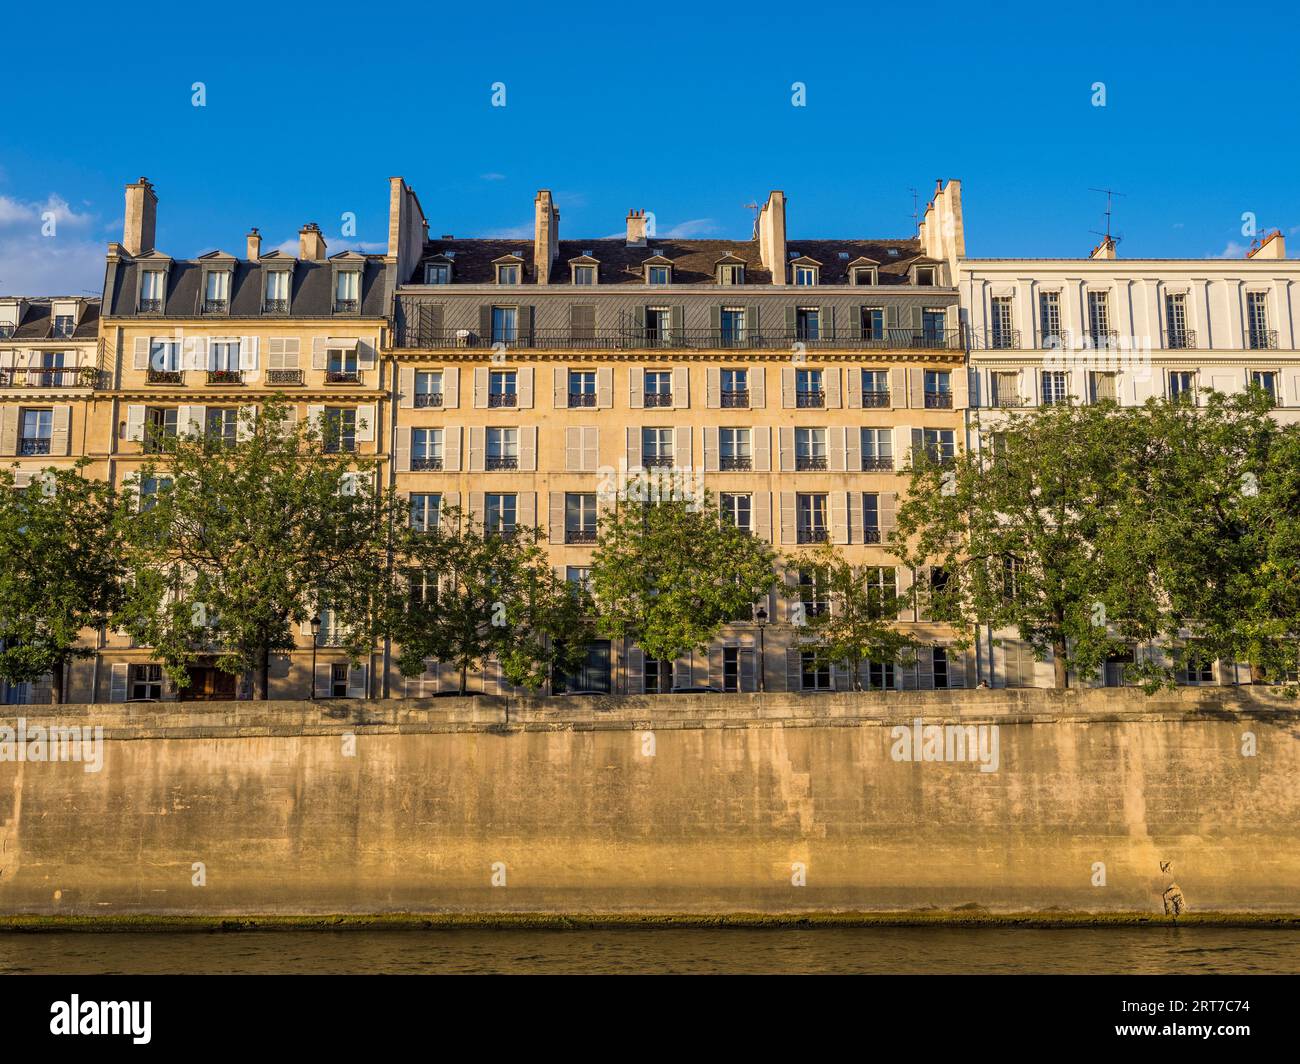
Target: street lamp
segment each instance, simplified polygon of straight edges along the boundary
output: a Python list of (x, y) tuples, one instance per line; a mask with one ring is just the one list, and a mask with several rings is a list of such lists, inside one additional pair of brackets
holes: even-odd
[(312, 634), (312, 665), (310, 681), (311, 701), (316, 699), (316, 671), (318, 638), (321, 625), (321, 620), (319, 614), (310, 619), (310, 626)]
[(765, 671), (764, 632), (768, 619), (768, 615), (766, 609), (760, 606), (755, 613), (755, 617), (758, 628), (759, 640), (759, 660), (758, 664), (759, 692), (765, 694)]

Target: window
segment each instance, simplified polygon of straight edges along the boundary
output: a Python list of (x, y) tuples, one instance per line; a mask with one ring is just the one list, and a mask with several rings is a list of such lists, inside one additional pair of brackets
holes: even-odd
[(746, 335), (746, 325), (745, 310), (741, 308), (731, 308), (723, 307), (720, 313), (721, 341), (724, 345), (745, 343)]
[(575, 285), (580, 285), (588, 286), (596, 284), (596, 267), (592, 265), (576, 265), (572, 267), (572, 280)]
[(1268, 328), (1269, 321), (1267, 303), (1267, 293), (1260, 291), (1247, 292), (1248, 345), (1252, 349), (1271, 349), (1276, 347), (1276, 334)]
[(722, 285), (740, 285), (745, 283), (745, 269), (743, 265), (731, 264), (723, 264), (718, 267), (718, 283)]
[(878, 493), (863, 493), (862, 499), (863, 505), (863, 537), (865, 543), (881, 543), (880, 510), (880, 502)]
[(864, 582), (867, 593), (868, 607), (871, 616), (879, 617), (892, 605), (897, 594), (897, 581), (895, 568), (891, 566), (868, 566), (864, 571)]
[(720, 373), (721, 395), (720, 393), (721, 408), (743, 408), (749, 405), (748, 375), (746, 369), (722, 369)]
[(819, 308), (797, 308), (795, 317), (796, 331), (796, 339), (804, 341), (816, 341), (820, 339), (820, 313)]
[(740, 648), (735, 646), (728, 646), (723, 648), (723, 692), (738, 692), (740, 688)]
[(513, 370), (495, 371), (489, 373), (489, 387), (487, 399), (489, 407), (515, 407), (517, 403), (517, 372)]
[(1182, 659), (1182, 666), (1179, 679), (1186, 684), (1209, 684), (1214, 683), (1214, 661), (1202, 653), (1189, 649), (1184, 651), (1179, 655)]
[(145, 270), (142, 275), (140, 303), (139, 310), (143, 312), (160, 312), (163, 308), (165, 281), (165, 272), (160, 270)]
[(18, 453), (22, 455), (49, 455), (51, 451), (52, 421), (53, 412), (51, 408), (23, 409), (21, 413), (21, 426)]
[(167, 450), (171, 442), (175, 440), (178, 434), (178, 410), (174, 408), (147, 408), (146, 413), (146, 423), (143, 441), (145, 453), (158, 453)]
[(642, 463), (645, 468), (671, 467), (673, 459), (673, 429), (665, 427), (642, 428)]
[(828, 532), (827, 511), (827, 496), (823, 494), (807, 494), (801, 493), (796, 496), (797, 543), (817, 543), (826, 541)]
[(895, 686), (895, 665), (891, 662), (883, 662), (870, 661), (868, 665), (867, 688), (871, 690), (892, 690)]
[(1093, 347), (1111, 347), (1113, 336), (1111, 330), (1109, 310), (1109, 292), (1104, 291), (1088, 291), (1089, 334)]
[(943, 647), (932, 647), (932, 662), (934, 689), (939, 690), (948, 689), (950, 685), (948, 651)]
[(441, 504), (441, 494), (412, 493), (409, 502), (410, 528), (419, 532), (426, 532), (435, 530), (439, 527)]
[(451, 263), (427, 263), (425, 267), (425, 284), (440, 285), (451, 284)]
[(592, 544), (596, 543), (597, 525), (596, 493), (565, 493), (565, 544)]
[(858, 267), (853, 267), (850, 272), (850, 284), (857, 286), (869, 286), (877, 284), (878, 279), (877, 274), (877, 268), (873, 266), (860, 266)]
[(51, 336), (55, 338), (67, 338), (72, 336), (75, 330), (75, 316), (67, 314), (56, 314), (53, 318)]
[(831, 666), (825, 662), (818, 663), (815, 653), (805, 651), (800, 653), (801, 673), (801, 689), (805, 691), (823, 691), (831, 689)]
[(867, 427), (860, 430), (862, 465), (863, 471), (891, 471), (893, 467), (893, 456), (892, 452), (893, 432), (891, 428), (875, 428)]
[(815, 286), (817, 283), (817, 267), (806, 265), (796, 265), (794, 268), (794, 283), (798, 286)]
[(920, 434), (923, 450), (929, 461), (942, 463), (955, 459), (955, 430), (939, 429), (922, 429)]
[(926, 409), (950, 409), (954, 403), (951, 388), (951, 371), (945, 371), (925, 370), (923, 379), (924, 387), (924, 404)]
[(588, 304), (571, 304), (570, 309), (570, 335), (572, 340), (591, 340), (596, 338), (595, 323), (595, 306)]
[(491, 343), (512, 343), (517, 341), (518, 307), (493, 306), (491, 312)]
[(1116, 374), (1112, 372), (1093, 371), (1090, 373), (1092, 402), (1108, 401), (1113, 402), (1117, 401), (1117, 379)]
[(219, 408), (209, 407), (206, 411), (206, 442), (210, 447), (233, 448), (237, 442), (238, 420), (239, 408)]
[(416, 428), (411, 430), (411, 444), (410, 467), (412, 471), (434, 471), (441, 470), (443, 466), (443, 430), (439, 428)]
[(209, 346), (209, 371), (218, 374), (239, 374), (239, 356), (240, 346), (239, 341), (219, 340), (212, 340)]
[(266, 273), (264, 300), (264, 310), (275, 312), (286, 312), (289, 307), (289, 282), (290, 274), (283, 270), (273, 270)]
[(230, 273), (224, 270), (208, 272), (206, 276), (204, 307), (205, 313), (218, 313), (227, 311), (229, 305)]
[(592, 593), (591, 566), (566, 566), (566, 582), (575, 588), (580, 589), (589, 595)]
[(795, 427), (795, 468), (800, 471), (823, 471), (827, 469), (827, 430), (823, 428), (801, 428)]
[(1195, 401), (1195, 382), (1196, 376), (1194, 371), (1171, 371), (1169, 373), (1169, 390), (1170, 398), (1174, 400), (1189, 401)]
[(499, 285), (517, 285), (520, 281), (520, 266), (516, 264), (498, 264), (496, 268), (496, 283)]
[(180, 343), (176, 340), (152, 339), (150, 346), (150, 354), (149, 371), (157, 373), (179, 373), (181, 369), (181, 360)]
[(335, 453), (352, 452), (356, 450), (356, 408), (341, 408), (335, 407), (325, 409), (323, 424), (323, 440), (325, 453)]
[(500, 427), (486, 429), (486, 470), (514, 470), (518, 468), (518, 455), (519, 429), (514, 427)]
[(647, 267), (647, 280), (648, 284), (657, 286), (670, 284), (671, 274), (671, 266), (656, 265)]
[(1004, 349), (1018, 347), (1014, 327), (1014, 311), (1013, 298), (1009, 296), (993, 297), (991, 303), (990, 332), (989, 343), (991, 348)]
[(643, 677), (643, 692), (651, 694), (669, 692), (673, 685), (673, 662), (664, 661), (646, 658), (644, 662)]
[(353, 270), (344, 270), (337, 273), (336, 286), (335, 311), (343, 313), (355, 313), (359, 308), (359, 298), (360, 272)]
[(570, 408), (593, 407), (597, 406), (597, 396), (596, 373), (593, 369), (583, 371), (570, 371), (568, 375), (568, 404)]
[(885, 340), (884, 317), (883, 308), (875, 307), (862, 307), (861, 312), (861, 322), (863, 339), (869, 341), (881, 341)]
[(889, 376), (886, 370), (861, 370), (862, 407), (867, 408), (877, 408), (889, 406)]
[(489, 493), (485, 497), (484, 529), (489, 533), (512, 534), (516, 526), (516, 495), (512, 493), (508, 494)]
[(170, 489), (173, 483), (170, 477), (149, 477), (140, 479), (139, 488), (139, 508), (141, 512), (146, 512), (152, 509), (157, 503), (159, 494)]
[(720, 498), (720, 509), (724, 521), (739, 529), (749, 532), (753, 532), (752, 519), (752, 498), (750, 494), (721, 493)]
[(414, 406), (418, 408), (441, 407), (443, 403), (443, 371), (416, 371), (415, 376), (415, 383)]
[(992, 373), (992, 401), (994, 406), (1001, 407), (1018, 407), (1022, 405), (1022, 399), (1019, 393), (1019, 374), (1013, 371), (1001, 371)]
[(668, 307), (648, 307), (645, 312), (646, 330), (646, 341), (657, 342), (666, 344), (671, 342), (671, 313)]
[(830, 613), (831, 604), (828, 596), (826, 574), (815, 569), (800, 569), (799, 574), (799, 594), (806, 618)]
[(332, 348), (327, 350), (327, 366), (326, 381), (333, 383), (359, 383), (358, 353), (356, 349)]
[(1183, 349), (1194, 346), (1187, 328), (1186, 294), (1180, 293), (1167, 293), (1165, 299), (1166, 323), (1166, 346), (1170, 349)]
[(666, 370), (660, 371), (644, 371), (643, 384), (643, 403), (645, 407), (672, 407), (672, 373)]
[(343, 698), (348, 696), (348, 674), (349, 668), (346, 663), (331, 664), (330, 697)]
[(1066, 371), (1054, 370), (1050, 371), (1042, 371), (1042, 404), (1047, 405), (1056, 405), (1068, 402), (1068, 375)]
[(917, 266), (915, 269), (915, 284), (918, 286), (934, 286), (936, 283), (936, 268), (933, 266)]
[(1043, 348), (1055, 348), (1065, 345), (1061, 329), (1060, 292), (1041, 292), (1039, 299), (1040, 330)]
[(922, 341), (925, 346), (936, 347), (943, 347), (946, 343), (947, 333), (946, 329), (947, 311), (943, 308), (924, 308), (922, 312)]
[(1266, 394), (1273, 405), (1277, 405), (1278, 400), (1277, 379), (1276, 371), (1252, 371), (1250, 375), (1252, 387), (1260, 389)]
[(820, 408), (825, 406), (825, 395), (823, 387), (823, 372), (819, 369), (796, 369), (795, 375), (796, 407), (801, 408)]
[(719, 467), (721, 471), (751, 470), (752, 465), (750, 446), (750, 428), (719, 428)]
[(162, 687), (163, 675), (162, 666), (158, 664), (134, 664), (129, 667), (129, 679), (130, 699), (135, 700), (160, 700), (162, 696)]

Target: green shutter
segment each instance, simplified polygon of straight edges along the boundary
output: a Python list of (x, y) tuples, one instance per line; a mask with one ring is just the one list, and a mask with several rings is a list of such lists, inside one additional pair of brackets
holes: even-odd
[(492, 305), (481, 305), (479, 317), (479, 334), (480, 338), (486, 341), (490, 341), (492, 333)]

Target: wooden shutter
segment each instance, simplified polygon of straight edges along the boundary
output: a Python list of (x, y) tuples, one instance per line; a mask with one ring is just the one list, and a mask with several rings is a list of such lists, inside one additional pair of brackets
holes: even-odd
[(854, 472), (861, 471), (862, 467), (861, 442), (861, 429), (855, 426), (845, 428), (845, 466), (847, 471)]
[(178, 433), (185, 435), (202, 435), (206, 430), (206, 406), (191, 405), (178, 407)]
[(797, 649), (789, 649), (786, 653), (786, 668), (785, 672), (786, 682), (786, 691), (791, 692), (801, 692), (802, 667), (801, 652)]
[(629, 470), (637, 469), (642, 465), (641, 444), (641, 429), (637, 426), (627, 426), (626, 433), (627, 463)]
[(692, 429), (688, 426), (679, 426), (674, 429), (674, 448), (673, 467), (680, 469), (684, 469), (692, 467)]
[(125, 702), (128, 696), (129, 664), (125, 663), (112, 663), (110, 671), (110, 702), (117, 703)]
[(401, 366), (398, 371), (399, 379), (399, 397), (398, 404), (400, 409), (414, 409), (415, 381), (415, 366)]
[(793, 472), (795, 465), (794, 427), (780, 426), (778, 430), (779, 472)]
[(64, 456), (70, 454), (71, 412), (72, 408), (68, 405), (56, 405), (52, 409), (50, 453), (55, 456)]
[(582, 428), (582, 470), (588, 472), (595, 472), (599, 465), (599, 428), (595, 426), (587, 426)]
[(479, 325), (478, 334), (479, 338), (485, 341), (489, 341), (492, 335), (492, 306), (489, 304), (479, 306)]
[(613, 402), (613, 367), (601, 367), (596, 370), (597, 408), (602, 409), (612, 408)]
[(357, 360), (358, 370), (362, 372), (375, 370), (376, 365), (376, 351), (372, 344), (363, 339), (359, 339), (357, 345)]
[(469, 426), (469, 472), (485, 472), (485, 426)]
[(313, 370), (326, 370), (328, 362), (328, 338), (317, 337), (312, 339), (312, 366)]
[(738, 690), (742, 692), (756, 692), (758, 688), (756, 670), (756, 654), (753, 647), (743, 647), (739, 649), (738, 656), (739, 673), (738, 678)]
[[(238, 367), (240, 371), (257, 371), (259, 367), (259, 338), (255, 336), (240, 337), (238, 360)], [(372, 365), (368, 368), (373, 368), (373, 351), (372, 354)]]
[(797, 542), (796, 501), (796, 492), (782, 491), (779, 498), (780, 512), (781, 543), (794, 546)]
[[(896, 590), (900, 600), (901, 606), (898, 616), (899, 621), (910, 621), (914, 619), (913, 593), (913, 573), (907, 566), (899, 565), (896, 569)], [(918, 655), (924, 652), (918, 650)]]
[(319, 699), (332, 697), (332, 665), (328, 663), (317, 663), (313, 680), (314, 692), (315, 697)]
[(549, 543), (554, 544), (563, 544), (565, 540), (565, 510), (566, 504), (565, 493), (561, 491), (550, 491), (549, 496)]
[(833, 426), (828, 429), (828, 470), (834, 472), (844, 472), (846, 468), (846, 428), (842, 426)]
[(771, 445), (770, 426), (763, 425), (751, 427), (751, 450), (753, 470), (757, 472), (771, 472)]
[[(125, 440), (138, 442), (143, 441), (145, 431), (146, 407), (141, 404), (129, 404), (126, 409), (126, 419)], [(1, 451), (4, 446), (0, 446)]]
[(444, 409), (459, 408), (459, 366), (450, 366), (443, 369), (443, 403)]
[(911, 464), (912, 430), (909, 426), (895, 426), (892, 431), (893, 459), (895, 469), (905, 469)]
[(823, 378), (827, 409), (833, 409), (841, 407), (841, 371), (839, 366), (831, 366), (823, 369)]
[(672, 376), (672, 400), (674, 408), (681, 409), (689, 407), (689, 368), (685, 366), (673, 367)]
[(572, 304), (570, 308), (570, 329), (571, 339), (577, 340), (586, 339), (595, 339), (595, 306), (591, 304)]
[(847, 368), (847, 389), (847, 407), (851, 409), (862, 409), (862, 370), (856, 366)]
[(407, 427), (399, 427), (396, 435), (395, 468), (397, 472), (410, 472), (412, 428)]
[(631, 367), (629, 371), (629, 407), (639, 409), (644, 407), (644, 369), (640, 367)]
[(256, 428), (256, 420), (259, 408), (255, 405), (242, 405), (238, 410), (236, 429), (236, 437), (238, 442), (245, 442), (253, 438)]
[[(964, 409), (969, 406), (970, 384), (969, 371), (964, 367), (952, 370), (953, 396), (953, 409)], [(1075, 393), (1081, 398), (1085, 396), (1085, 391), (1081, 386), (1081, 390)]]
[(913, 409), (924, 409), (924, 369), (912, 367), (908, 371), (908, 404)]
[(781, 366), (782, 407), (786, 409), (794, 409), (796, 405), (796, 371), (794, 366), (790, 365)]
[(904, 409), (907, 405), (907, 371), (905, 367), (895, 366), (889, 369), (890, 393), (890, 403), (892, 409)]
[(767, 542), (772, 542), (772, 492), (758, 492), (753, 494), (751, 500), (753, 527), (753, 534), (758, 538)]
[(553, 368), (553, 408), (558, 409), (568, 408), (568, 372), (567, 367), (558, 366)]
[(273, 337), (269, 339), (268, 354), (268, 369), (273, 370), (299, 368), (300, 342), (298, 338), (283, 338)]
[(517, 337), (519, 345), (523, 347), (529, 347), (533, 345), (535, 307), (531, 305), (520, 305), (517, 312)]
[(347, 691), (347, 698), (367, 699), (369, 692), (369, 666), (367, 662), (359, 666), (350, 666), (348, 670)]
[(478, 408), (486, 408), (488, 404), (489, 372), (488, 368), (484, 366), (474, 367), (473, 374), (473, 407)]
[(685, 326), (685, 307), (681, 305), (673, 305), (670, 309), (670, 326), (674, 342), (681, 342), (682, 336)]
[(481, 491), (473, 491), (469, 493), (469, 514), (472, 520), (482, 526), (486, 518), (485, 493)]
[(443, 469), (447, 472), (460, 472), (462, 459), (462, 426), (445, 426), (443, 433)]
[(708, 685), (718, 690), (722, 690), (724, 682), (724, 668), (723, 664), (724, 652), (722, 646), (711, 646), (708, 651)]
[(517, 494), (517, 504), (516, 519), (518, 527), (527, 528), (533, 528), (537, 526), (537, 493), (533, 491), (525, 491)]
[(720, 408), (721, 378), (721, 369), (717, 367), (706, 367), (706, 407), (712, 409)]
[(149, 367), (149, 357), (151, 342), (151, 337), (136, 337), (134, 341), (133, 360), (133, 369), (137, 371), (146, 371)]
[(377, 404), (365, 404), (357, 407), (356, 412), (356, 433), (355, 437), (358, 442), (374, 442), (377, 434)]
[(850, 532), (848, 510), (848, 493), (843, 491), (830, 492), (830, 530), (832, 542), (839, 544), (848, 544), (850, 540)]
[(719, 472), (719, 428), (712, 426), (705, 426), (703, 430), (704, 448), (704, 470), (706, 472)]
[(535, 472), (537, 468), (537, 450), (538, 428), (534, 425), (520, 427), (519, 465), (520, 471)]
[(639, 647), (630, 647), (628, 653), (626, 676), (626, 694), (644, 694), (644, 653)]
[(570, 426), (565, 428), (565, 448), (566, 462), (565, 467), (568, 472), (582, 472), (582, 427)]
[(531, 409), (534, 405), (534, 367), (523, 367), (518, 370), (518, 378), (517, 401), (520, 409)]
[(762, 365), (754, 365), (749, 368), (747, 376), (749, 385), (751, 409), (764, 409), (766, 402), (766, 367)]

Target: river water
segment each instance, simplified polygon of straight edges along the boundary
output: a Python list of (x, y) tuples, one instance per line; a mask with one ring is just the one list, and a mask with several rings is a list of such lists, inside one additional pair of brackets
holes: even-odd
[(1271, 974), (1300, 972), (1300, 932), (1268, 929), (1160, 928), (1041, 929), (864, 927), (860, 928), (775, 929), (453, 930), (53, 933), (0, 934), (0, 974), (346, 974), (629, 973), (1096, 974)]

